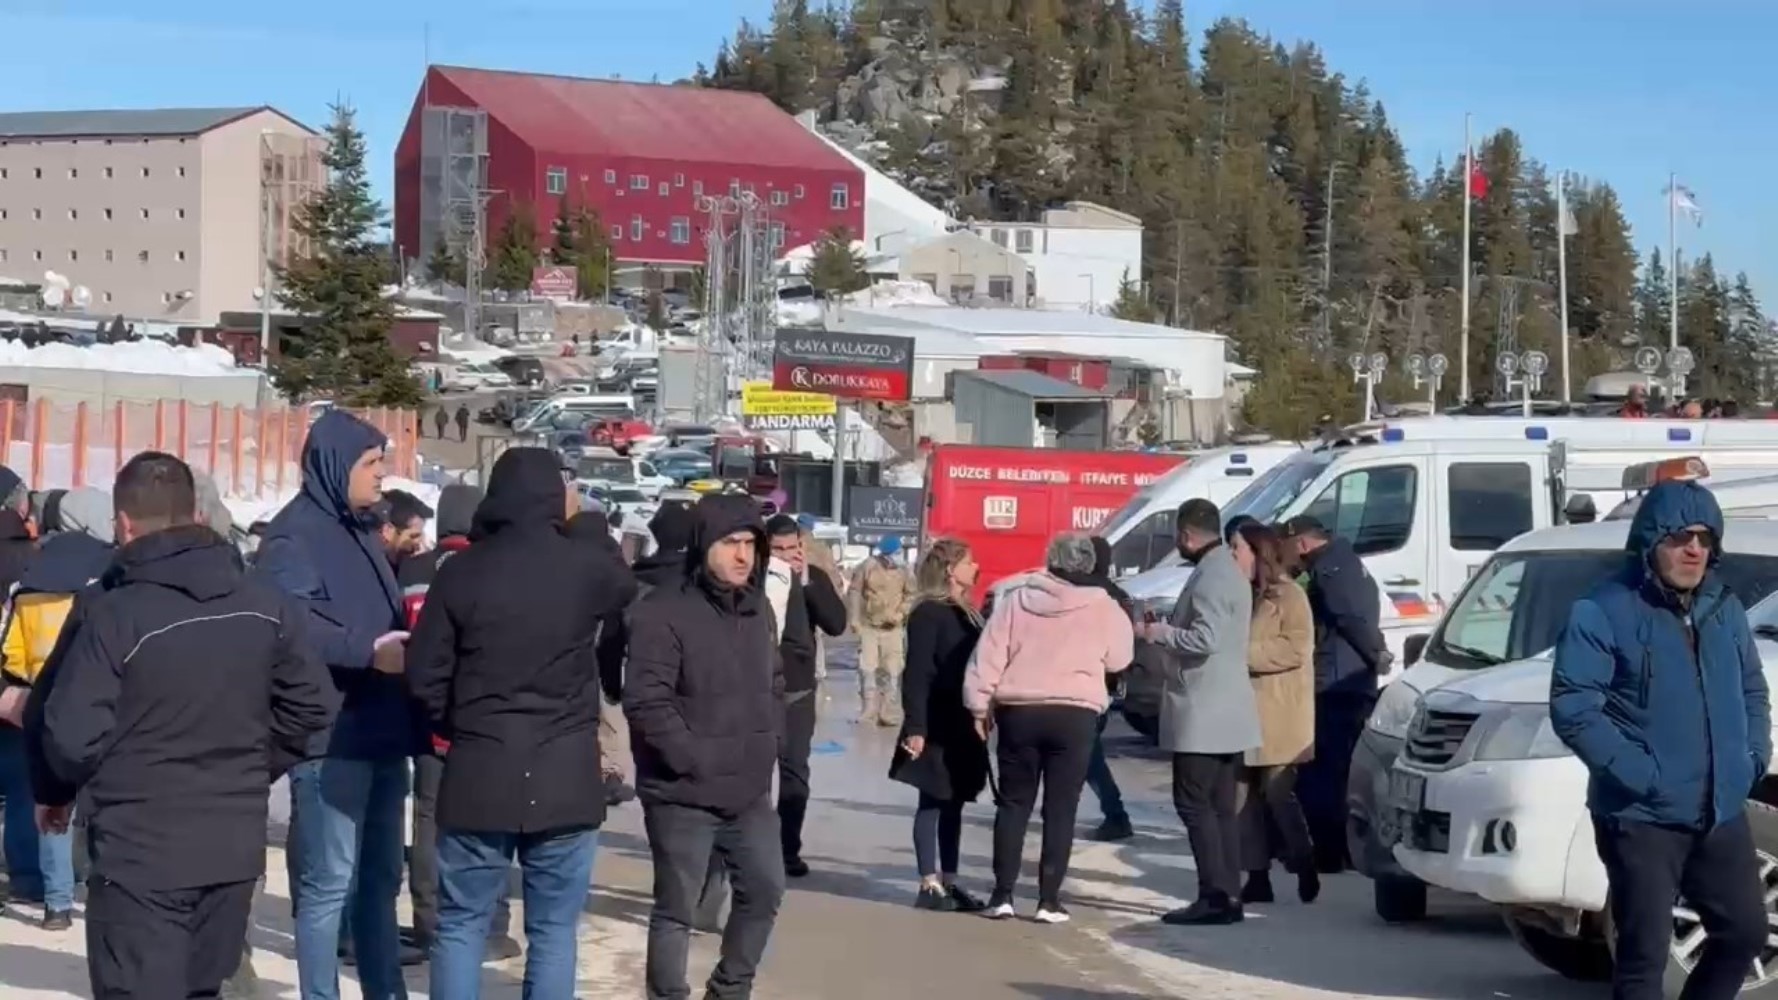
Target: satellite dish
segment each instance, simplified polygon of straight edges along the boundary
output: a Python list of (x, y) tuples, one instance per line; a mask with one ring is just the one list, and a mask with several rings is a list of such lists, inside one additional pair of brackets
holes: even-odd
[(1448, 370), (1448, 359), (1442, 354), (1432, 354), (1427, 361), (1427, 367), (1430, 374), (1436, 377), (1442, 377)]
[(1549, 359), (1546, 353), (1534, 350), (1526, 353), (1523, 360), (1524, 368), (1528, 375), (1535, 377), (1540, 377), (1548, 371)]
[(1646, 375), (1651, 375), (1659, 370), (1662, 360), (1662, 355), (1658, 348), (1651, 346), (1643, 346), (1636, 351), (1634, 357), (1634, 368)]
[(92, 298), (90, 290), (86, 286), (82, 285), (74, 288), (72, 292), (72, 302), (77, 308), (84, 309), (90, 304)]
[(1519, 365), (1519, 359), (1516, 355), (1509, 353), (1504, 353), (1498, 356), (1496, 363), (1496, 371), (1509, 378), (1517, 373)]
[(46, 309), (59, 309), (63, 304), (66, 297), (66, 287), (58, 284), (46, 284), (41, 291), (41, 299)]

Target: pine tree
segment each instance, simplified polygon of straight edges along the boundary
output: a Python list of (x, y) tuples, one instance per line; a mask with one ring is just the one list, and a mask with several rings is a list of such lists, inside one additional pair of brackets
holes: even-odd
[(557, 214), (552, 223), (551, 261), (555, 264), (573, 268), (576, 273), (577, 295), (584, 300), (603, 300), (608, 294), (607, 284), (610, 246), (603, 223), (596, 209), (589, 205), (573, 205), (565, 195), (559, 201)]
[(435, 244), (426, 264), (427, 276), (430, 281), (446, 283), (460, 287), (465, 284), (465, 265), (460, 255), (452, 251), (444, 239), (440, 238)]
[(297, 210), (293, 226), (310, 250), (276, 270), (280, 299), (287, 308), (305, 319), (300, 333), (281, 338), (279, 356), (270, 365), (271, 377), (288, 399), (327, 398), (353, 406), (409, 406), (418, 404), (422, 389), (392, 348), (388, 335), (395, 318), (394, 303), (383, 295), (384, 262), (377, 245), (377, 232), (384, 218), (382, 206), (372, 197), (365, 163), (366, 145), (350, 105), (334, 105), (322, 162), (328, 173), (328, 182)]
[(514, 205), (498, 232), (489, 256), (487, 284), (491, 288), (512, 293), (522, 292), (530, 288), (535, 270), (539, 263), (538, 238), (535, 217), (529, 205)]
[(1158, 312), (1146, 296), (1142, 287), (1131, 279), (1127, 269), (1120, 282), (1118, 295), (1110, 309), (1110, 315), (1116, 318), (1135, 322), (1152, 323), (1157, 322), (1159, 318)]
[(853, 245), (853, 234), (842, 225), (824, 233), (815, 243), (807, 274), (811, 286), (825, 297), (838, 297), (867, 288), (869, 283), (863, 256)]

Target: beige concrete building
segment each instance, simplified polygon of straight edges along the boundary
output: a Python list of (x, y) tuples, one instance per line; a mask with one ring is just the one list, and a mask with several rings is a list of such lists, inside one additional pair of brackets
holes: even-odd
[(884, 259), (882, 266), (900, 280), (924, 281), (938, 294), (959, 303), (981, 300), (1003, 305), (1024, 306), (1036, 292), (1031, 266), (1020, 256), (974, 232), (962, 230), (903, 249), (893, 257)]
[(51, 271), (68, 281), (69, 308), (164, 322), (211, 324), (225, 311), (256, 310), (263, 259), (282, 261), (296, 247), (291, 225), (293, 211), (326, 177), (320, 159), (323, 141), (310, 128), (269, 107), (0, 113), (0, 276), (41, 283)]

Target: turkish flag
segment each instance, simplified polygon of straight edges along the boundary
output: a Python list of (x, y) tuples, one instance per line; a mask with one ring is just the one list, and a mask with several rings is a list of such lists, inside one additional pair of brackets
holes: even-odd
[(1468, 186), (1469, 196), (1476, 199), (1486, 198), (1489, 188), (1488, 178), (1479, 165), (1470, 157), (1468, 168)]

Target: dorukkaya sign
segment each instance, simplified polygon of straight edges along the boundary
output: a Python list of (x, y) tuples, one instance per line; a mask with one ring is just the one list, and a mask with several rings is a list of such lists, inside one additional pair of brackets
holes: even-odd
[(779, 331), (775, 343), (773, 389), (784, 391), (823, 393), (844, 399), (898, 402), (910, 399), (914, 346), (912, 338), (869, 334), (850, 334), (819, 331)]

